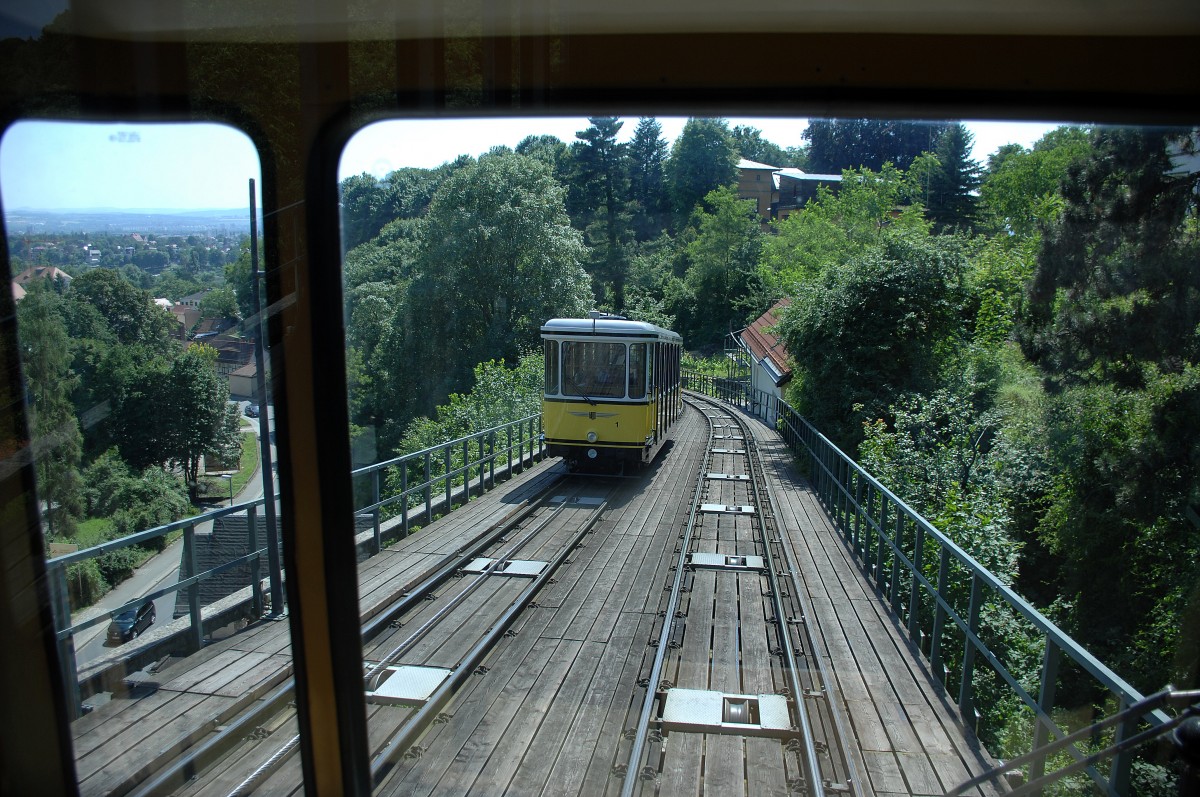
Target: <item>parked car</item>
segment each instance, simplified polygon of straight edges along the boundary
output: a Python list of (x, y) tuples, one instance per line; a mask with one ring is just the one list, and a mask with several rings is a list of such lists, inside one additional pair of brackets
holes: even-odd
[(259, 406), (252, 404), (247, 404), (245, 411), (245, 415), (252, 418), (255, 418), (259, 417)]
[(107, 638), (109, 642), (119, 644), (129, 641), (141, 633), (154, 623), (156, 616), (156, 609), (152, 600), (148, 600), (136, 609), (131, 609), (114, 615), (107, 632)]

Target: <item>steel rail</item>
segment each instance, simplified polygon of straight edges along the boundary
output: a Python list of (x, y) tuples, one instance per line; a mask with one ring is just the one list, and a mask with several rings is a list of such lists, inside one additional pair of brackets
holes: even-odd
[[(158, 795), (169, 794), (234, 745), (266, 717), (278, 711), (280, 706), (292, 696), (295, 684), (292, 676), (269, 696), (189, 753), (161, 771), (154, 779), (135, 788), (131, 793), (137, 795)], [(365, 642), (374, 638), (427, 593), (442, 583), (465, 564), (470, 562), (499, 537), (536, 510), (541, 499), (570, 475), (562, 474), (548, 484), (534, 496), (523, 501), (502, 518), (475, 537), (469, 544), (448, 555), (432, 574), (410, 590), (390, 609), (379, 614), (363, 625), (363, 638)], [(249, 778), (236, 788), (243, 790), (253, 789), (262, 778), (283, 763), (296, 748), (298, 735), (287, 742)]]
[[(839, 747), (844, 759), (847, 782), (853, 792), (857, 792), (859, 781), (854, 759), (847, 745), (848, 736), (841, 715), (829, 694), (833, 681), (822, 656), (817, 654), (811, 620), (814, 616), (809, 607), (798, 579), (800, 569), (790, 546), (784, 543), (784, 535), (777, 525), (775, 530), (787, 565), (787, 572), (792, 584), (792, 594), (804, 620), (803, 625), (804, 635), (816, 666)], [(763, 491), (772, 519), (780, 517), (774, 494), (769, 490)], [(762, 483), (766, 481), (766, 471), (755, 439), (753, 464), (762, 474)], [(750, 440), (749, 430), (743, 422), (743, 428)]]
[(662, 669), (679, 602), (687, 557), (699, 512), (700, 499), (705, 483), (705, 477), (712, 459), (713, 427), (710, 420), (709, 431), (709, 442), (693, 496), (689, 518), (682, 541), (665, 617), (660, 633), (643, 703), (622, 786), (621, 797), (632, 797), (636, 781), (640, 774), (639, 768), (650, 729), (650, 720), (657, 697), (662, 674)]
[(372, 761), (371, 774), (374, 788), (379, 788), (390, 774), (399, 758), (411, 747), (457, 692), (459, 688), (493, 649), (537, 593), (551, 578), (591, 530), (608, 506), (608, 499), (597, 506), (589, 519), (574, 536), (570, 544), (563, 547), (547, 566), (511, 604), (483, 637), (466, 653), (451, 673), (416, 712), (396, 732), (386, 746)]
[(364, 679), (367, 689), (372, 691), (377, 689), (379, 679), (390, 665), (422, 639), (449, 614), (486, 583), (488, 577), (510, 561), (512, 557), (524, 547), (567, 507), (569, 503), (565, 500), (535, 524), (512, 546), (488, 565), (469, 583), (434, 613), (397, 646), (378, 661)]
[(759, 509), (759, 524), (770, 582), (777, 629), (793, 696), (793, 701), (804, 751), (803, 762), (809, 779), (808, 792), (815, 797), (824, 797), (824, 784), (812, 726), (804, 703), (805, 693), (800, 683), (795, 649), (787, 623), (778, 571), (763, 513), (764, 504), (769, 510), (773, 521), (777, 516), (775, 506), (764, 483), (765, 477), (761, 463), (757, 460), (758, 450), (751, 432), (740, 419), (732, 416), (737, 422), (745, 440), (748, 469), (751, 473), (750, 486), (755, 502)]

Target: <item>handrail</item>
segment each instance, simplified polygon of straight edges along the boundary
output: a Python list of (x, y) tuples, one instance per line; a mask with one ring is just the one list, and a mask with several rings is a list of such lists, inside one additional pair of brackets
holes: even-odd
[[(381, 509), (400, 503), (400, 537), (407, 536), (411, 519), (423, 517), (430, 523), (436, 505), (448, 512), (457, 496), (465, 500), (476, 489), (480, 494), (495, 482), (498, 460), (501, 473), (515, 471), (544, 453), (540, 412), (417, 451), (352, 470), (351, 478), (370, 477), (372, 484), (372, 499), (355, 511), (356, 515), (371, 514), (375, 517), (371, 556), (382, 548)], [(55, 635), (60, 647), (64, 683), (77, 685), (72, 700), (76, 714), (80, 710), (73, 636), (83, 630), (108, 621), (112, 611), (71, 624), (66, 587), (68, 566), (183, 530), (185, 538), (184, 560), (191, 561), (189, 554), (197, 526), (231, 515), (249, 515), (252, 523), (258, 518), (257, 508), (266, 504), (262, 497), (227, 507), (222, 507), (101, 543), (85, 549), (47, 559), (46, 565), (55, 611)], [(255, 566), (251, 573), (252, 585), (259, 581), (257, 566), (267, 551), (252, 545), (252, 550), (208, 570), (197, 573), (141, 597), (117, 610), (138, 606), (146, 600), (190, 589), (193, 646), (201, 644), (202, 632), (197, 626), (201, 608), (195, 587), (202, 581), (248, 562)], [(401, 484), (393, 494), (385, 496), (380, 474), (397, 467), (401, 474)], [(417, 514), (410, 513), (409, 499), (416, 494), (425, 494), (425, 506)], [(408, 483), (409, 469), (416, 465), (419, 479), (413, 485)], [(433, 499), (435, 486), (444, 484), (444, 498)], [(255, 593), (256, 606), (261, 598)]]
[[(1131, 759), (1123, 747), (1113, 750), (1111, 770), (1106, 776), (1093, 766), (1100, 759), (1083, 752), (1053, 717), (1058, 675), (1065, 658), (1094, 679), (1122, 709), (1144, 704), (1146, 697), (1076, 642), (1008, 586), (860, 466), (779, 397), (754, 389), (744, 381), (684, 372), (686, 387), (728, 401), (777, 428), (792, 451), (808, 464), (813, 488), (831, 521), (907, 631), (943, 688), (951, 690), (949, 661), (957, 654), (961, 659), (956, 666), (958, 707), (970, 727), (981, 716), (976, 708), (974, 675), (979, 666), (988, 665), (1033, 717), (1033, 741), (1030, 753), (1030, 780), (1041, 779), (1047, 757), (1063, 739), (1070, 738), (1063, 746), (1107, 794), (1127, 793)], [(1027, 622), (1042, 640), (1042, 669), (1035, 696), (1025, 687), (981, 636), (980, 617), (984, 605), (1006, 606)], [(1139, 722), (1160, 728), (1172, 719), (1152, 705), (1140, 712), (1125, 712), (1116, 733), (1117, 745), (1136, 734)], [(956, 588), (969, 597), (964, 607), (950, 594)], [(937, 569), (936, 583), (926, 575), (926, 568)]]
[(1160, 725), (1111, 745), (1039, 778), (1013, 789), (1010, 794), (1014, 797), (1035, 791), (1116, 753), (1132, 749), (1165, 735), (1194, 716), (1200, 716), (1200, 690), (1176, 690), (1168, 688), (1093, 724), (1079, 729), (1037, 750), (1010, 760), (982, 774), (960, 784), (947, 792), (947, 797), (955, 797), (977, 786), (1000, 777), (1006, 772), (1033, 762), (1035, 758), (1057, 752), (1091, 736), (1098, 730), (1111, 727), (1169, 705), (1180, 711)]

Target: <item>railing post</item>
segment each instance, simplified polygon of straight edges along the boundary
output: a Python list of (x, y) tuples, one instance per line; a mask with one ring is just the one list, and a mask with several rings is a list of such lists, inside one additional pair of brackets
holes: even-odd
[(381, 508), (379, 504), (381, 496), (380, 473), (380, 469), (377, 468), (371, 471), (373, 515), (373, 552), (376, 556), (380, 552), (382, 547), (381, 540)]
[(491, 487), (495, 488), (495, 471), (496, 449), (496, 442), (497, 436), (494, 429), (489, 434), (489, 479)]
[[(1048, 720), (1044, 721), (1040, 715), (1034, 715), (1035, 724), (1032, 751), (1040, 750), (1050, 742), (1050, 732), (1046, 722), (1051, 720), (1055, 698), (1061, 651), (1047, 633), (1045, 640), (1045, 645), (1039, 691), (1038, 706), (1040, 714), (1044, 714)], [(1029, 781), (1039, 780), (1045, 773), (1046, 756), (1039, 756), (1030, 763)]]
[(408, 486), (408, 463), (406, 459), (400, 463), (401, 473), (401, 516), (402, 538), (406, 538), (409, 533), (409, 509)]
[(907, 627), (911, 639), (917, 641), (919, 645), (921, 602), (920, 597), (920, 579), (923, 569), (924, 525), (918, 521), (916, 527), (912, 560), (912, 565)]
[(943, 603), (946, 599), (946, 592), (949, 573), (949, 565), (950, 553), (947, 548), (941, 546), (939, 569), (933, 626), (932, 630), (930, 655), (931, 669), (935, 677), (941, 681), (941, 675), (943, 666), (941, 648), (941, 640), (944, 626), (947, 616)]
[(425, 498), (426, 510), (425, 515), (427, 524), (432, 523), (432, 504), (431, 497), (433, 480), (431, 466), (431, 451), (426, 451), (424, 456), (425, 482)]
[(469, 502), (470, 496), (470, 459), (469, 450), (470, 438), (468, 437), (463, 439), (463, 463), (462, 468), (464, 487), (463, 491), (462, 504), (464, 506)]
[[(863, 474), (855, 472), (854, 477), (854, 529), (851, 544), (857, 556), (863, 556), (863, 549), (859, 545), (859, 535), (863, 530)], [(866, 499), (868, 506), (865, 511), (870, 511), (870, 504), (873, 491), (866, 493)]]
[(452, 506), (452, 501), (451, 456), (450, 446), (446, 444), (443, 448), (444, 471), (443, 476), (445, 487), (445, 502), (444, 513), (450, 513)]
[(886, 500), (881, 500), (880, 517), (876, 534), (874, 573), (876, 587), (882, 589), (884, 579), (883, 570), (887, 532), (887, 512), (890, 502)]
[[(190, 631), (190, 638), (195, 651), (203, 648), (203, 631), (198, 582), (193, 582), (188, 588), (189, 615), (191, 624)], [(198, 573), (198, 564), (196, 550), (195, 523), (190, 523), (184, 527), (184, 554), (188, 572), (188, 578), (194, 578)], [(274, 604), (274, 594), (272, 600), (272, 612), (278, 612), (278, 608)], [(272, 530), (268, 529), (268, 535)]]
[(965, 720), (973, 712), (973, 676), (976, 647), (970, 636), (978, 636), (979, 628), (979, 619), (982, 601), (981, 590), (981, 580), (976, 572), (972, 572), (968, 622), (969, 635), (964, 632), (964, 646), (962, 676), (958, 701), (961, 712)]
[(512, 441), (512, 423), (505, 426), (506, 438), (506, 448), (507, 470), (510, 477), (515, 475), (516, 469), (512, 457), (513, 450)]
[[(899, 591), (900, 573), (900, 557), (895, 550), (890, 551), (891, 563), (889, 582), (889, 601), (894, 612), (900, 616), (900, 595)], [(903, 550), (902, 542), (906, 520), (906, 514), (898, 510), (896, 514), (894, 543), (897, 550)]]
[[(250, 583), (252, 590), (254, 612), (256, 617), (263, 617), (263, 594), (260, 573), (260, 559), (257, 555), (249, 561), (250, 571)], [(248, 554), (252, 554), (258, 550), (257, 529), (257, 506), (251, 505), (247, 507)]]
[[(82, 715), (82, 705), (78, 681), (77, 660), (73, 633), (58, 641), (57, 645), (60, 661), (64, 695), (66, 699), (71, 718), (76, 719)], [(67, 579), (67, 567), (58, 566), (53, 569), (51, 580), (53, 612), (56, 630), (71, 628), (69, 590)]]
[[(1118, 794), (1130, 794), (1131, 770), (1134, 751), (1126, 750), (1115, 754), (1112, 761), (1109, 778), (1109, 787), (1112, 792)], [(1127, 716), (1116, 728), (1114, 736), (1114, 744), (1118, 745), (1137, 732), (1137, 726), (1140, 719), (1136, 716)], [(1121, 694), (1118, 704), (1118, 712), (1124, 711), (1130, 707), (1130, 702)]]

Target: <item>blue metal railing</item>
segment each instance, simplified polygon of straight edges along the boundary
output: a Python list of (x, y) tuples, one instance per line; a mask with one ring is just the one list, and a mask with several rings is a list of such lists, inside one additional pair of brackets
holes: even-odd
[[(136, 608), (147, 600), (187, 590), (190, 623), (186, 633), (190, 649), (202, 648), (204, 635), (199, 583), (244, 564), (249, 564), (252, 611), (256, 616), (263, 613), (262, 568), (267, 559), (267, 547), (259, 548), (256, 529), (263, 497), (159, 526), (47, 560), (47, 574), (51, 588), (64, 689), (77, 717), (82, 708), (73, 637), (85, 629), (109, 622), (112, 614)], [(481, 493), (494, 484), (497, 475), (516, 472), (540, 458), (544, 451), (539, 413), (441, 444), (351, 471), (354, 479), (368, 483), (372, 500), (357, 510), (356, 515), (370, 514), (374, 519), (370, 555), (383, 548), (383, 523), (394, 516), (399, 537), (408, 536), (413, 522), (431, 523), (437, 512), (450, 512), (456, 499), (466, 502), (473, 490)], [(116, 609), (73, 625), (71, 621), (67, 582), (68, 567), (117, 550), (144, 543), (182, 530), (184, 542), (182, 561), (186, 577)], [(246, 514), (248, 521), (247, 553), (202, 572), (197, 572), (195, 541), (197, 527), (226, 516)]]
[[(992, 690), (1017, 698), (1033, 727), (1030, 751), (1034, 753), (1071, 732), (1056, 720), (1056, 690), (1065, 666), (1091, 679), (1091, 686), (1106, 694), (1113, 714), (1143, 701), (1145, 697), (1087, 651), (861, 467), (778, 397), (751, 388), (746, 382), (685, 372), (685, 388), (724, 400), (769, 423), (781, 436), (808, 472), (813, 489), (831, 521), (920, 651), (937, 681), (955, 698), (964, 719), (974, 729), (983, 716), (976, 697), (980, 681), (988, 681)], [(1013, 670), (991, 629), (980, 624), (985, 611), (995, 620), (1012, 622), (1041, 646), (1041, 667), (1037, 685), (1022, 683)], [(1105, 794), (1128, 794), (1133, 751), (1123, 750), (1112, 755), (1107, 773), (1091, 765), (1083, 768)], [(1141, 725), (1160, 726), (1170, 719), (1161, 710), (1126, 718), (1116, 726), (1111, 739), (1094, 741), (1118, 742), (1133, 735)], [(1044, 775), (1047, 757), (1034, 755), (1028, 778), (1033, 781)], [(1087, 752), (1074, 743), (1066, 748), (1077, 761), (1087, 758)]]

